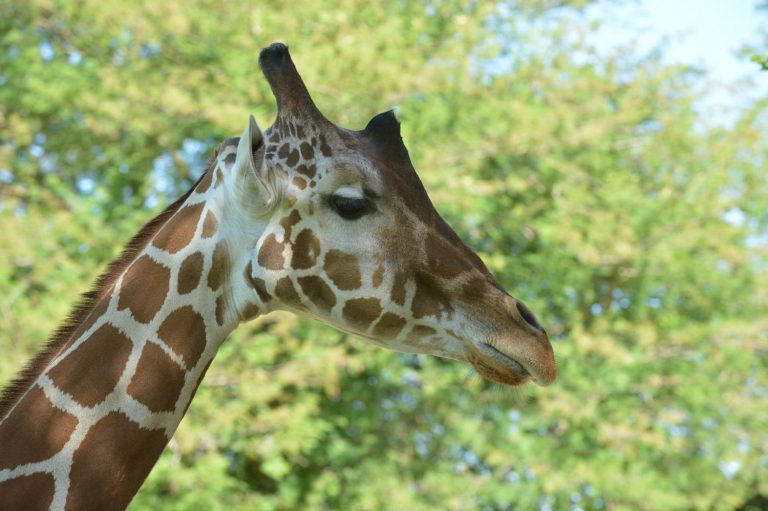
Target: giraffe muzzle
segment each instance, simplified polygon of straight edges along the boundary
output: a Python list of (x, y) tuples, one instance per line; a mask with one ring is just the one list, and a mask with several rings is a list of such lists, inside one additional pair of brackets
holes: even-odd
[(547, 341), (546, 348), (537, 353), (535, 359), (518, 350), (509, 350), (510, 342), (498, 342), (494, 345), (483, 343), (475, 346), (468, 354), (468, 362), (484, 377), (501, 384), (513, 386), (522, 385), (528, 381), (532, 381), (541, 386), (546, 386), (552, 383), (556, 377), (556, 367), (552, 350)]
[(557, 372), (553, 350), (546, 332), (534, 315), (523, 303), (505, 293), (503, 309), (499, 313), (506, 317), (498, 322), (494, 333), (484, 341), (474, 342), (466, 352), (466, 360), (485, 378), (505, 385), (516, 386), (531, 381), (542, 386), (550, 385), (555, 379)]

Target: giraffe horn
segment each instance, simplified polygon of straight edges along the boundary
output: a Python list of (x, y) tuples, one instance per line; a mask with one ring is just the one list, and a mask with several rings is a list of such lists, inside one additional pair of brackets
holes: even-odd
[(295, 117), (310, 116), (325, 119), (315, 105), (291, 58), (287, 45), (280, 43), (274, 43), (260, 51), (259, 63), (263, 73), (266, 78), (277, 101), (278, 117), (287, 114)]

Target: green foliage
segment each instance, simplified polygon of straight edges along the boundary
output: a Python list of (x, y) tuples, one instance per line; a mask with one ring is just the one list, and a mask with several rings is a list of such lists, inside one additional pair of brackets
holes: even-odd
[(123, 2), (35, 0), (0, 4), (0, 334), (0, 381), (8, 381), (134, 231), (196, 178), (216, 141), (240, 132), (250, 111), (266, 126), (274, 114), (273, 99), (255, 64), (259, 48), (279, 39), (290, 43), (297, 64), (322, 111), (341, 125), (361, 128), (374, 113), (397, 106), (412, 158), (439, 210), (481, 256), (511, 293), (527, 302), (553, 334), (560, 371), (558, 381), (547, 389), (498, 390), (456, 362), (387, 352), (322, 325), (277, 313), (241, 327), (223, 347), (180, 428), (131, 508), (139, 510), (254, 509), (582, 509), (586, 510), (735, 509), (768, 496), (768, 324), (765, 320), (768, 210), (768, 114), (766, 100), (746, 104), (731, 127), (713, 126), (696, 111), (696, 101), (709, 91), (703, 76), (625, 47), (610, 54), (595, 48), (589, 36), (599, 24), (580, 14), (589, 1), (437, 2), (296, 1), (254, 5), (213, 2)]
[(752, 61), (759, 65), (762, 71), (768, 71), (768, 56), (760, 55), (753, 55), (751, 58)]

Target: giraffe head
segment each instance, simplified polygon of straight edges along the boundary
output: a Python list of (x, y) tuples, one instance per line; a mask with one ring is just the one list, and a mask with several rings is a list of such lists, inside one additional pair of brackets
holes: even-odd
[(470, 362), (482, 376), (500, 383), (516, 386), (530, 380), (546, 386), (556, 378), (556, 365), (548, 336), (529, 309), (500, 286), (477, 255), (469, 249), (437, 213), (415, 171), (400, 135), (399, 123), (391, 111), (375, 116), (361, 132), (335, 126), (318, 111), (296, 70), (285, 45), (277, 43), (261, 51), (259, 62), (277, 101), (278, 112), (275, 124), (263, 133), (251, 117), (242, 137), (220, 151), (219, 160), (234, 177), (230, 191), (241, 213), (237, 228), (234, 262), (242, 269), (242, 285), (234, 287), (234, 297), (240, 311), (246, 301), (259, 303), (249, 310), (290, 310), (359, 335), (379, 345), (404, 352), (431, 354)]

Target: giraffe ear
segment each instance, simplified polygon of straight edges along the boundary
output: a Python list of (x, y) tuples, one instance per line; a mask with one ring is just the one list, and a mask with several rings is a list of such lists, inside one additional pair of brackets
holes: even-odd
[(390, 111), (383, 112), (373, 117), (366, 126), (365, 131), (387, 140), (394, 141), (401, 140), (400, 129), (400, 123), (397, 119), (393, 110), (388, 110)]
[(240, 138), (237, 149), (235, 165), (239, 172), (248, 170), (258, 173), (263, 163), (265, 146), (263, 133), (256, 122), (254, 117), (250, 114), (248, 123), (243, 134)]
[(265, 141), (263, 133), (251, 114), (248, 123), (238, 143), (235, 162), (233, 167), (236, 174), (236, 193), (244, 209), (259, 214), (268, 210), (275, 200), (275, 193), (267, 177), (264, 163), (265, 147)]
[(386, 148), (388, 152), (401, 158), (409, 159), (408, 153), (401, 136), (400, 123), (395, 115), (394, 110), (389, 110), (373, 117), (362, 132), (369, 136), (379, 144)]

